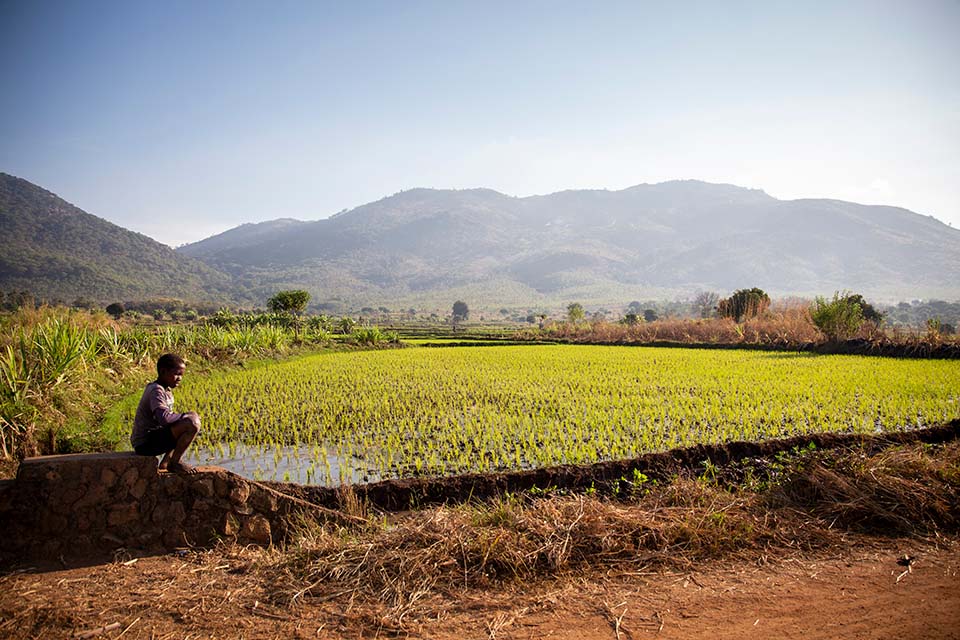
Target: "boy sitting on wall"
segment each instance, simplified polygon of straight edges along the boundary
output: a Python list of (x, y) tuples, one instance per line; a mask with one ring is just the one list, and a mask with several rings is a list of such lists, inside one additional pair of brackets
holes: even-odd
[(130, 441), (138, 455), (163, 456), (159, 464), (159, 469), (181, 473), (194, 473), (195, 469), (180, 459), (199, 431), (201, 424), (200, 417), (195, 412), (177, 413), (173, 411), (174, 400), (172, 389), (178, 386), (185, 372), (185, 362), (180, 356), (168, 353), (161, 356), (157, 362), (157, 380), (146, 385), (137, 409)]

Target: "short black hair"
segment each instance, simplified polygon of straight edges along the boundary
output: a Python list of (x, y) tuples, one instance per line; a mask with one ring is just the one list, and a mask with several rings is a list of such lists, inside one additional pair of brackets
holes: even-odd
[(158, 375), (163, 371), (169, 371), (177, 368), (185, 363), (184, 359), (179, 355), (171, 353), (161, 355), (157, 362), (157, 371)]

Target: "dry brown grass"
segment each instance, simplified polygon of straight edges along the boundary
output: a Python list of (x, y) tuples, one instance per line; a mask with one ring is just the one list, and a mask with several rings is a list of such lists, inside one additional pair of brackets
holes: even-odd
[(594, 495), (508, 496), (489, 503), (440, 507), (399, 516), (393, 523), (371, 517), (366, 527), (348, 529), (316, 524), (303, 525), (285, 548), (263, 552), (253, 570), (262, 573), (275, 603), (291, 604), (310, 597), (339, 598), (383, 629), (404, 630), (406, 623), (432, 611), (436, 598), (494, 586), (524, 585), (592, 570), (633, 572), (688, 568), (704, 560), (741, 558), (749, 562), (772, 551), (822, 548), (835, 543), (852, 530), (921, 536), (942, 530), (955, 530), (960, 522), (960, 443), (941, 446), (910, 445), (868, 456), (860, 450), (799, 453), (795, 458), (757, 466), (764, 470), (744, 484), (733, 488), (702, 478), (682, 477), (646, 490), (644, 495), (625, 501), (604, 500)]
[(826, 454), (808, 469), (795, 470), (770, 493), (770, 504), (775, 507), (786, 506), (802, 509), (832, 526), (878, 533), (906, 535), (940, 529), (955, 530), (960, 524), (960, 444), (954, 442), (935, 449), (928, 445), (893, 448), (872, 456), (860, 453)]
[[(551, 339), (569, 342), (611, 344), (640, 344), (661, 342), (687, 344), (728, 345), (761, 345), (791, 348), (805, 348), (826, 343), (828, 338), (812, 323), (808, 303), (793, 301), (776, 305), (759, 316), (748, 319), (739, 324), (730, 318), (709, 318), (705, 319), (669, 318), (630, 325), (606, 321), (573, 323), (567, 322), (548, 323), (542, 330), (533, 329), (518, 332), (517, 338), (530, 340)], [(876, 350), (898, 348), (907, 353), (924, 354), (944, 346), (955, 348), (960, 344), (960, 336), (948, 336), (935, 332), (897, 327), (884, 327), (871, 322), (864, 322), (854, 338)]]
[(824, 337), (813, 324), (807, 307), (794, 305), (790, 306), (783, 305), (739, 324), (729, 318), (688, 319), (680, 318), (670, 318), (631, 325), (603, 321), (588, 323), (556, 323), (548, 325), (539, 335), (557, 339), (582, 342), (624, 343), (672, 342), (696, 344), (736, 344), (803, 343), (820, 341)]

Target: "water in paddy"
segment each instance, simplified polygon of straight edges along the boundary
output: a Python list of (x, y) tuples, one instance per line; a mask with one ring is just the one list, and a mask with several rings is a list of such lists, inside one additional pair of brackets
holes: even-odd
[(202, 447), (188, 450), (185, 456), (186, 461), (193, 465), (216, 466), (253, 480), (288, 482), (300, 484), (334, 486), (378, 481), (382, 478), (376, 471), (363, 470), (363, 460), (352, 456), (341, 457), (328, 449), (325, 457), (326, 463), (316, 461), (313, 455), (314, 448), (309, 446), (260, 447), (237, 444), (232, 447), (224, 446)]

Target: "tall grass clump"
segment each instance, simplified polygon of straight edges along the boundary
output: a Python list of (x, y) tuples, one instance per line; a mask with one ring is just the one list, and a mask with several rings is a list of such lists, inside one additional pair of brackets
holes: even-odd
[[(306, 320), (303, 341), (288, 314), (231, 314), (222, 311), (210, 323), (156, 327), (125, 324), (103, 313), (44, 306), (36, 309), (26, 307), (0, 317), (0, 456), (7, 458), (91, 448), (111, 448), (114, 444), (95, 427), (103, 413), (103, 404), (112, 404), (120, 393), (130, 392), (153, 373), (154, 363), (161, 353), (176, 352), (196, 362), (217, 363), (243, 357), (279, 354), (305, 341), (315, 345), (329, 342), (331, 322), (326, 318)], [(365, 344), (376, 344), (391, 338), (374, 328)]]
[[(81, 312), (57, 313), (43, 309), (23, 311), (4, 319), (4, 330), (0, 351), (0, 455), (6, 457), (38, 454), (41, 435), (50, 448), (55, 447), (57, 433), (64, 423), (70, 410), (70, 390), (84, 385), (83, 376), (97, 362), (101, 351), (101, 334), (107, 319)], [(42, 422), (47, 429), (38, 429)]]
[(374, 325), (369, 327), (355, 327), (350, 335), (351, 341), (361, 345), (377, 345), (390, 342), (395, 343), (399, 342), (399, 335), (395, 332), (385, 332)]

